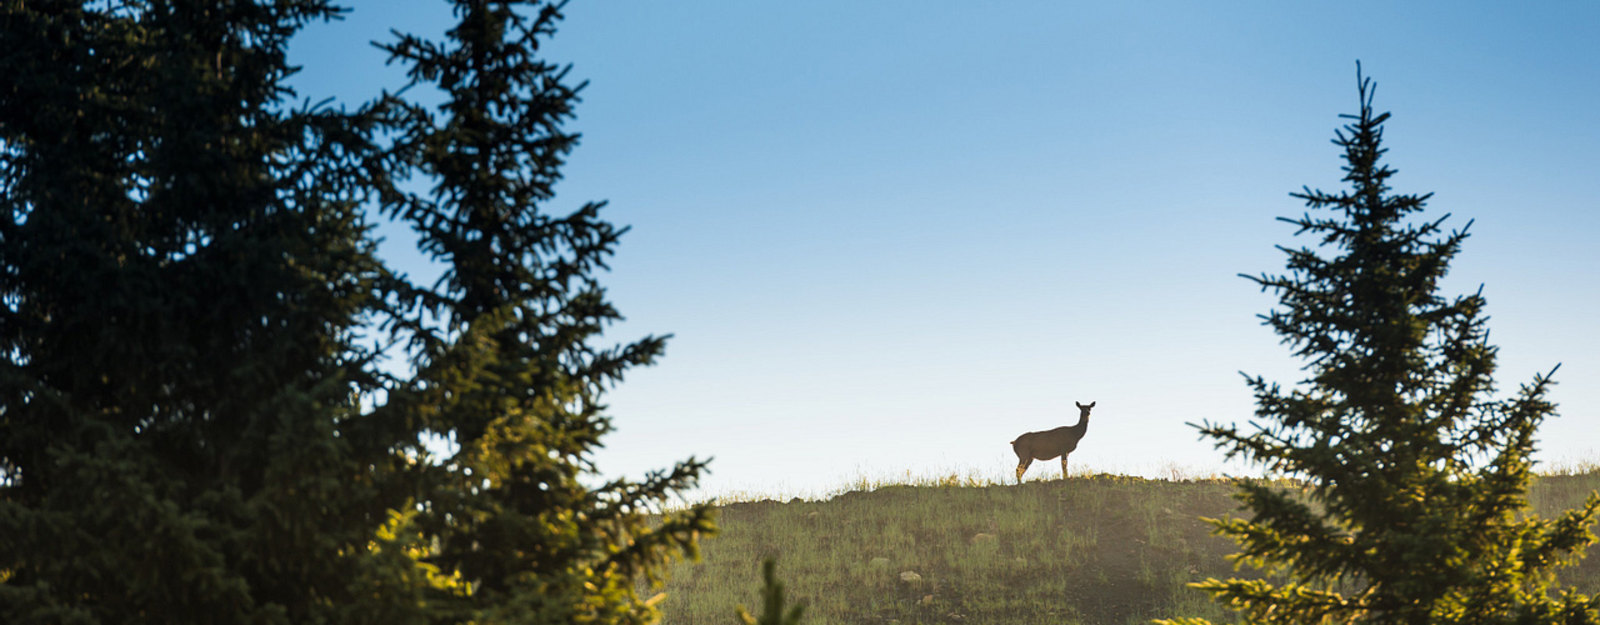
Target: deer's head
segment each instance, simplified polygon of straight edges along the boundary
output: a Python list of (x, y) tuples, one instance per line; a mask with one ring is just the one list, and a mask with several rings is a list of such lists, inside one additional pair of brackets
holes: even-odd
[(1076, 402), (1074, 403), (1080, 410), (1080, 416), (1085, 417), (1089, 416), (1091, 409), (1095, 406), (1097, 402), (1092, 402), (1087, 405)]

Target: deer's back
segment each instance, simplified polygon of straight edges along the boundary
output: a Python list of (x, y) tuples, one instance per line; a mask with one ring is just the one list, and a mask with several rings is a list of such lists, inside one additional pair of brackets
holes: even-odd
[(1026, 455), (1037, 460), (1049, 460), (1074, 450), (1084, 431), (1070, 426), (1065, 426), (1050, 430), (1023, 434), (1011, 443), (1019, 456)]

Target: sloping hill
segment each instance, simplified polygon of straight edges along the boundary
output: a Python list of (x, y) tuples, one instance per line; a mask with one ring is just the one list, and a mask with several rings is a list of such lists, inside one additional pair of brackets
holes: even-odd
[[(1199, 517), (1228, 517), (1236, 508), (1230, 484), (1220, 480), (1172, 481), (1102, 475), (1013, 485), (886, 486), (867, 492), (850, 492), (822, 502), (803, 501), (736, 503), (722, 507), (720, 535), (703, 542), (703, 562), (677, 565), (665, 590), (665, 625), (731, 624), (733, 605), (756, 606), (760, 561), (775, 555), (790, 597), (808, 602), (807, 621), (810, 625), (948, 623), (995, 625), (1044, 623), (1127, 624), (1174, 616), (1209, 616), (1221, 621), (1233, 620), (1185, 583), (1236, 574), (1224, 557), (1236, 550), (1232, 541), (1213, 536)], [(1540, 477), (1529, 496), (1542, 516), (1577, 505), (1600, 484), (1600, 470), (1583, 475)], [(1600, 557), (1592, 557), (1563, 573), (1563, 581), (1586, 593), (1600, 592)]]

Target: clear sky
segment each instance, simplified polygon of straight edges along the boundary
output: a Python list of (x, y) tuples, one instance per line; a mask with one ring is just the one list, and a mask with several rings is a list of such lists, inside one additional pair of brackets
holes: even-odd
[[(1333, 130), (1357, 107), (1355, 60), (1378, 82), (1376, 107), (1393, 112), (1385, 137), (1397, 192), (1434, 192), (1431, 213), (1477, 222), (1446, 288), (1453, 294), (1485, 286), (1504, 390), (1562, 362), (1555, 393), (1562, 414), (1542, 429), (1540, 459), (1551, 463), (1600, 459), (1600, 94), (1600, 3), (1588, 2), (1197, 2), (711, 1), (576, 0), (545, 53), (590, 81), (573, 127), (584, 134), (549, 210), (568, 211), (588, 200), (609, 199), (608, 219), (632, 226), (604, 283), (628, 321), (609, 334), (618, 342), (654, 332), (675, 334), (660, 365), (633, 371), (609, 399), (617, 428), (596, 458), (607, 475), (636, 477), (691, 455), (716, 458), (701, 493), (823, 494), (854, 479), (958, 473), (1008, 478), (1016, 462), (1007, 443), (1018, 434), (1072, 423), (1074, 401), (1097, 402), (1088, 434), (1072, 457), (1074, 469), (1142, 474), (1233, 470), (1185, 422), (1249, 420), (1254, 407), (1240, 370), (1290, 384), (1304, 376), (1257, 316), (1276, 304), (1237, 273), (1281, 273), (1284, 259), (1273, 245), (1300, 245), (1277, 217), (1302, 213), (1290, 190), (1342, 188)], [(307, 28), (292, 49), (302, 97), (357, 100), (404, 81), (367, 42), (387, 38), (388, 28), (439, 34), (451, 21), (442, 2), (353, 0), (349, 20)], [(415, 274), (428, 272), (393, 233), (384, 253)], [(1060, 465), (1041, 461), (1028, 477), (1056, 477)]]

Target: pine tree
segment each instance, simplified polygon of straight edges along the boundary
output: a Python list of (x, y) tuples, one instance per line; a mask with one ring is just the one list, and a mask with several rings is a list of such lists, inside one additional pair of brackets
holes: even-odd
[(583, 86), (567, 84), (568, 69), (536, 57), (540, 41), (554, 33), (562, 5), (520, 1), (456, 0), (458, 23), (441, 43), (406, 35), (383, 47), (409, 68), (413, 93), (430, 84), (444, 95), (436, 110), (412, 104), (397, 149), (434, 186), (428, 195), (394, 194), (385, 208), (414, 227), (422, 248), (446, 268), (438, 284), (413, 289), (414, 315), (400, 333), (414, 343), (416, 378), (393, 389), (384, 410), (456, 443), (452, 456), (424, 466), (424, 508), (409, 528), (430, 545), (425, 561), (462, 579), (462, 587), (442, 590), (431, 601), (446, 607), (443, 622), (503, 623), (536, 622), (643, 623), (657, 619), (656, 601), (639, 596), (640, 580), (658, 581), (669, 558), (695, 549), (697, 536), (714, 530), (710, 509), (702, 504), (670, 513), (664, 504), (697, 481), (706, 464), (692, 458), (637, 483), (621, 480), (590, 488), (582, 478), (595, 472), (589, 457), (611, 425), (601, 395), (631, 367), (651, 364), (662, 352), (665, 338), (650, 336), (628, 344), (603, 348), (594, 345), (605, 326), (621, 318), (596, 280), (624, 231), (601, 219), (602, 202), (587, 203), (564, 215), (549, 210), (560, 168), (579, 137), (563, 129)]
[[(671, 496), (692, 485), (706, 465), (693, 459), (644, 479), (585, 486), (597, 474), (589, 455), (610, 427), (600, 396), (627, 368), (651, 363), (664, 348), (657, 336), (609, 349), (594, 346), (604, 325), (619, 318), (596, 280), (623, 231), (599, 218), (599, 202), (558, 217), (541, 210), (577, 137), (561, 130), (579, 91), (562, 83), (566, 72), (533, 56), (559, 16), (558, 7), (516, 2), (460, 2), (449, 46), (403, 37), (390, 51), (446, 94), (440, 113), (385, 95), (350, 112), (294, 103), (284, 50), (303, 24), (339, 13), (324, 0), (127, 0), (116, 2), (0, 2), (0, 343), (0, 623), (348, 623), (649, 622), (657, 600), (639, 596), (643, 585), (714, 526), (704, 505), (651, 518)], [(438, 285), (414, 285), (376, 258), (369, 206), (416, 227), (424, 249), (449, 268)], [(434, 181), (436, 194), (416, 197), (402, 183), (416, 174)], [(410, 371), (380, 367), (382, 355), (408, 355)], [(430, 455), (439, 436), (457, 445), (447, 458)]]
[(375, 471), (393, 456), (381, 437), (356, 436), (357, 396), (374, 385), (359, 336), (364, 314), (379, 307), (384, 276), (359, 211), (373, 118), (294, 106), (284, 86), (286, 38), (304, 23), (335, 14), (325, 2), (5, 2), (0, 14), (0, 342), (6, 358), (0, 364), (0, 623), (191, 622), (272, 623), (322, 621), (353, 613), (382, 619), (387, 607), (350, 583), (386, 566), (367, 549), (396, 499), (384, 493)]
[[(1237, 496), (1254, 518), (1214, 521), (1218, 531), (1241, 544), (1238, 560), (1285, 580), (1210, 580), (1194, 585), (1254, 623), (1600, 623), (1596, 601), (1576, 593), (1554, 591), (1554, 568), (1578, 558), (1595, 537), (1588, 531), (1600, 507), (1600, 494), (1584, 507), (1548, 521), (1528, 515), (1526, 499), (1537, 427), (1555, 411), (1547, 396), (1551, 375), (1538, 375), (1507, 399), (1494, 398), (1495, 347), (1488, 345), (1482, 292), (1446, 299), (1438, 286), (1467, 236), (1466, 228), (1446, 232), (1443, 218), (1420, 219), (1430, 195), (1393, 194), (1388, 183), (1395, 170), (1381, 163), (1383, 125), (1390, 115), (1373, 113), (1374, 83), (1359, 75), (1359, 111), (1333, 141), (1344, 150), (1346, 191), (1337, 194), (1305, 189), (1292, 195), (1317, 212), (1285, 220), (1316, 240), (1318, 246), (1287, 249), (1289, 274), (1250, 277), (1282, 300), (1265, 320), (1306, 363), (1309, 379), (1290, 390), (1247, 375), (1258, 405), (1252, 431), (1207, 422), (1200, 429), (1231, 457), (1243, 457), (1300, 486), (1290, 490), (1265, 481), (1244, 480)], [(1200, 619), (1178, 619), (1170, 623), (1203, 624)]]

